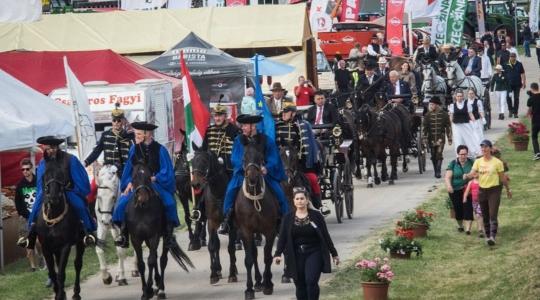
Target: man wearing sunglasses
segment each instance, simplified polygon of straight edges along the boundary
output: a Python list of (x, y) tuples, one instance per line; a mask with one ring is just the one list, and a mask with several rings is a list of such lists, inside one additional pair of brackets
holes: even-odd
[(104, 153), (104, 165), (115, 165), (118, 171), (117, 173), (119, 177), (121, 176), (123, 169), (128, 157), (129, 150), (133, 140), (133, 133), (129, 133), (123, 128), (126, 122), (123, 110), (119, 109), (118, 106), (112, 111), (112, 128), (103, 132), (100, 139), (93, 150), (84, 161), (85, 168), (86, 167), (91, 164), (99, 157), (102, 152)]

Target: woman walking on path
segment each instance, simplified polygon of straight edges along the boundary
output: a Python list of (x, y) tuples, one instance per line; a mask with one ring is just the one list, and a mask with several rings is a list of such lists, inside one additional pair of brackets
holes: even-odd
[(455, 213), (455, 217), (458, 225), (458, 231), (461, 232), (465, 231), (469, 236), (473, 219), (472, 196), (464, 198), (464, 189), (466, 185), (466, 181), (463, 176), (471, 171), (473, 164), (473, 160), (468, 157), (468, 148), (464, 145), (459, 145), (457, 148), (457, 159), (451, 161), (447, 168), (445, 179), (447, 190), (450, 198), (452, 202)]
[(475, 120), (474, 125), (475, 132), (477, 136), (477, 141), (481, 141), (484, 140), (484, 126), (486, 123), (484, 111), (483, 101), (478, 98), (474, 89), (472, 88), (467, 90), (467, 101), (471, 104), (472, 108), (472, 112)]
[(461, 89), (457, 89), (454, 94), (454, 103), (450, 105), (448, 109), (452, 126), (452, 133), (453, 137), (452, 139), (457, 151), (457, 147), (460, 145), (466, 145), (467, 147), (469, 156), (474, 157), (479, 154), (480, 150), (478, 146), (479, 142), (475, 128), (475, 119), (473, 113), (472, 103), (468, 100), (464, 100), (464, 93)]
[(289, 277), (293, 278), (296, 288), (296, 298), (299, 300), (315, 300), (319, 299), (319, 287), (318, 283), (321, 273), (331, 273), (330, 253), (335, 264), (339, 265), (339, 257), (328, 232), (324, 218), (320, 212), (311, 208), (311, 204), (308, 198), (307, 191), (303, 188), (295, 188), (293, 195), (295, 210), (285, 215), (282, 222), (276, 251), (274, 255), (274, 262), (278, 265), (281, 261), (281, 254), (285, 252), (285, 260)]
[(531, 117), (531, 139), (533, 147), (533, 153), (534, 151), (533, 158), (535, 160), (540, 160), (540, 149), (538, 141), (538, 135), (540, 131), (540, 92), (538, 83), (531, 83), (531, 90), (529, 94), (529, 98), (527, 102), (528, 110), (527, 114), (530, 119)]
[(502, 161), (492, 155), (492, 143), (488, 140), (483, 140), (481, 146), (483, 156), (475, 161), (470, 173), (464, 175), (463, 180), (471, 179), (478, 176), (479, 184), (480, 188), (479, 193), (479, 201), (483, 215), (484, 229), (486, 236), (486, 243), (491, 246), (495, 245), (495, 240), (498, 230), (498, 213), (503, 185), (506, 189), (508, 198), (512, 199), (512, 194), (508, 184), (508, 180), (504, 173), (504, 166)]
[(463, 196), (463, 203), (465, 204), (468, 200), (469, 196), (471, 197), (474, 216), (474, 220), (476, 221), (478, 233), (480, 238), (485, 237), (484, 230), (483, 220), (481, 208), (478, 200), (479, 188), (479, 182), (477, 176), (468, 183)]

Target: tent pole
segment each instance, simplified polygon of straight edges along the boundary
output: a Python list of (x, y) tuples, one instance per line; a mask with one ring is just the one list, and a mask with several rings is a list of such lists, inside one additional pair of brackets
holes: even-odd
[[(2, 209), (3, 211), (2, 204), (4, 195), (0, 192), (0, 272), (3, 273), (4, 269), (4, 237), (3, 232), (4, 234), (3, 223), (3, 214)], [(2, 179), (1, 174), (1, 166), (0, 168), (0, 188), (1, 186)], [(0, 167), (1, 165), (1, 160), (0, 162)]]

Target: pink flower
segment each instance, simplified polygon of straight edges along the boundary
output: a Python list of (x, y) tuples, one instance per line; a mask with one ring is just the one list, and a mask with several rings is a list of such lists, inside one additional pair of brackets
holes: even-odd
[(371, 269), (375, 269), (377, 267), (377, 263), (376, 263), (372, 261), (368, 261), (367, 263), (367, 267)]
[(383, 272), (386, 272), (391, 271), (391, 267), (387, 264), (385, 264), (379, 269)]

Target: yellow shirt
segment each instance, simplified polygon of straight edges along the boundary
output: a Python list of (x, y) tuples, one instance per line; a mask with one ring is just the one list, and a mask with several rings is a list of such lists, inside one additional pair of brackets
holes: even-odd
[(502, 161), (495, 157), (493, 157), (488, 161), (482, 157), (474, 161), (473, 165), (472, 170), (476, 171), (479, 175), (479, 184), (480, 188), (489, 188), (497, 186), (501, 184), (499, 177), (499, 173), (504, 171), (504, 167)]

